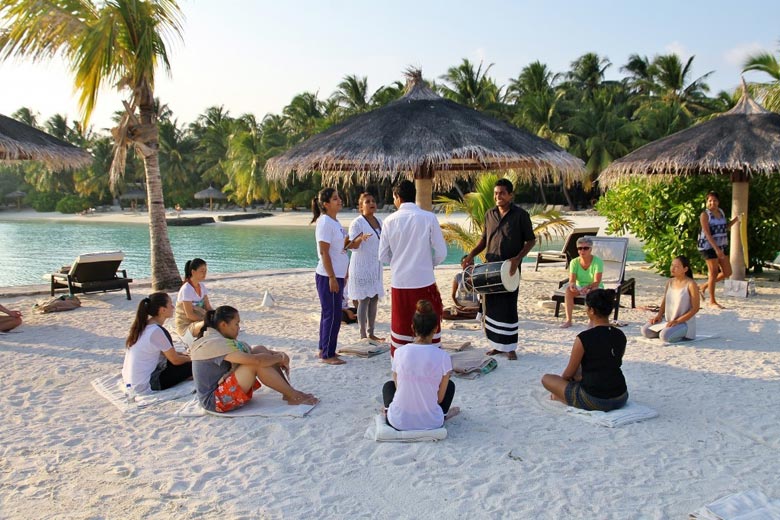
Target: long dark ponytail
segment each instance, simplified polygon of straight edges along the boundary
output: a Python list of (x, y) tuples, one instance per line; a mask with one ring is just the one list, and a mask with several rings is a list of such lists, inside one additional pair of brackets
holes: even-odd
[(141, 300), (138, 305), (135, 317), (126, 340), (126, 348), (129, 348), (136, 343), (138, 339), (145, 329), (147, 325), (149, 317), (153, 317), (158, 315), (161, 308), (166, 307), (171, 301), (169, 295), (164, 292), (156, 292)]
[(231, 321), (239, 314), (236, 308), (229, 306), (220, 306), (213, 310), (207, 311), (206, 315), (204, 319), (204, 324), (198, 337), (202, 337), (208, 327), (217, 330), (218, 330), (218, 324), (224, 322), (226, 323)]
[(185, 263), (184, 272), (184, 282), (189, 281), (192, 275), (192, 272), (196, 270), (202, 266), (207, 264), (204, 259), (198, 258), (193, 258), (195, 259), (189, 260)]
[(327, 187), (320, 190), (317, 196), (313, 198), (311, 202), (312, 218), (310, 224), (315, 222), (324, 211), (324, 204), (330, 201), (331, 198), (336, 190), (336, 188), (331, 187)]

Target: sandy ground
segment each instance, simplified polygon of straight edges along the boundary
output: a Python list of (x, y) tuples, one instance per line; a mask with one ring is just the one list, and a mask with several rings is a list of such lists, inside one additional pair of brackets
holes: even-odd
[[(389, 354), (369, 359), (350, 358), (344, 367), (325, 366), (316, 359), (319, 307), (311, 272), (251, 273), (207, 281), (215, 304), (232, 304), (241, 310), (244, 340), (286, 350), (292, 357), (294, 385), (321, 397), (321, 403), (307, 418), (179, 418), (172, 415), (182, 404), (170, 401), (139, 415), (124, 415), (94, 392), (89, 380), (121, 370), (124, 337), (144, 288), (135, 288), (132, 302), (119, 293), (84, 296), (81, 310), (39, 316), (30, 310), (38, 295), (2, 298), (0, 304), (24, 310), (26, 322), (19, 332), (0, 336), (0, 374), (5, 388), (0, 424), (0, 518), (321, 518), (679, 518), (723, 495), (753, 487), (779, 498), (780, 426), (777, 409), (780, 392), (780, 348), (777, 343), (780, 288), (775, 277), (757, 280), (758, 296), (743, 301), (719, 296), (727, 310), (702, 309), (698, 324), (700, 333), (717, 334), (719, 338), (666, 347), (637, 339), (638, 328), (651, 314), (644, 310), (621, 309), (629, 344), (623, 365), (632, 399), (659, 410), (660, 418), (611, 430), (583, 422), (564, 413), (562, 406), (549, 401), (539, 382), (541, 374), (563, 370), (574, 338), (583, 328), (584, 312), (577, 310), (573, 329), (562, 330), (552, 311), (541, 306), (565, 273), (561, 265), (524, 270), (520, 296), (521, 337), (518, 362), (500, 358), (498, 370), (476, 380), (456, 379), (455, 403), (463, 413), (448, 424), (449, 438), (439, 443), (385, 444), (363, 439), (363, 433), (380, 407), (380, 388), (390, 376)], [(628, 275), (637, 278), (639, 306), (659, 303), (664, 280), (639, 264), (628, 266)], [(445, 340), (470, 340), (481, 350), (487, 347), (481, 332), (445, 330)], [(339, 342), (347, 345), (359, 339), (356, 325), (343, 326)], [(436, 269), (439, 286), (446, 289), (456, 271), (453, 267)], [(378, 320), (381, 333), (388, 334), (389, 305), (381, 303)], [(278, 300), (276, 307), (262, 308), (259, 303), (266, 288)]]

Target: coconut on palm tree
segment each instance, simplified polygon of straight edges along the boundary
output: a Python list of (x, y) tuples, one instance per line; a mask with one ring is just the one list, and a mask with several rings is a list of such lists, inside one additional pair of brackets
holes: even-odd
[(165, 39), (170, 34), (180, 36), (180, 10), (175, 0), (113, 0), (104, 2), (56, 0), (0, 0), (0, 19), (4, 21), (6, 29), (0, 36), (0, 58), (6, 59), (12, 56), (27, 57), (37, 61), (57, 56), (65, 59), (73, 73), (85, 128), (96, 105), (100, 89), (108, 82), (129, 95), (119, 126), (112, 131), (115, 142), (115, 152), (111, 170), (112, 186), (123, 176), (127, 149), (133, 147), (144, 160), (150, 225), (152, 285), (155, 290), (173, 290), (181, 285), (167, 230), (158, 156), (158, 131), (154, 97), (155, 69), (159, 65), (170, 71)]
[[(452, 223), (445, 223), (441, 225), (442, 230), (446, 243), (460, 247), (465, 252), (472, 251), (481, 238), (484, 230), (486, 212), (496, 205), (493, 194), (496, 182), (500, 177), (496, 174), (483, 174), (476, 180), (473, 191), (464, 195), (462, 199), (454, 199), (444, 196), (438, 197), (435, 201), (436, 205), (448, 215), (452, 213), (465, 213), (467, 218), (467, 225)], [(573, 222), (562, 216), (556, 211), (542, 211), (536, 206), (529, 211), (537, 240), (549, 240), (554, 236), (564, 236), (568, 230), (573, 227)], [(508, 179), (517, 186), (517, 178), (511, 174), (503, 177)]]

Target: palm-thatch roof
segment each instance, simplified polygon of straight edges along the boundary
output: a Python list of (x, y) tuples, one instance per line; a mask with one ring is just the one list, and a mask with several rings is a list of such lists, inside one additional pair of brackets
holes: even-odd
[(50, 169), (57, 170), (83, 167), (92, 164), (93, 158), (88, 152), (37, 129), (8, 117), (0, 115), (0, 161), (27, 160), (33, 160), (42, 162)]
[(780, 172), (780, 114), (769, 112), (751, 99), (743, 82), (743, 95), (734, 108), (707, 121), (648, 144), (615, 161), (598, 176), (601, 187), (607, 187), (633, 176), (649, 176), (649, 180), (657, 181), (680, 175), (728, 175), (733, 182), (748, 182), (752, 176)]
[(439, 96), (426, 85), (419, 70), (408, 72), (407, 92), (403, 97), (385, 106), (350, 118), (297, 145), (281, 155), (268, 160), (266, 168), (269, 179), (284, 181), (293, 173), (300, 177), (315, 171), (323, 173), (323, 181), (326, 185), (342, 172), (349, 174), (357, 171), (363, 179), (414, 174), (415, 178), (432, 178), (438, 186), (449, 186), (456, 178), (487, 170), (511, 170), (522, 181), (532, 181), (542, 177), (554, 181), (573, 180), (584, 173), (583, 163), (556, 145), (497, 119)]
[(194, 198), (199, 199), (226, 199), (227, 197), (223, 192), (217, 189), (210, 185), (209, 188), (199, 191), (194, 194)]

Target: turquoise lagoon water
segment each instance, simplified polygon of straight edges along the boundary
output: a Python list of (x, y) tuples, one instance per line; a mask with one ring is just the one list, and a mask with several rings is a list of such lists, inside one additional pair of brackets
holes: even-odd
[[(0, 287), (6, 287), (47, 283), (42, 277), (63, 265), (68, 265), (81, 253), (101, 251), (122, 250), (126, 256), (122, 266), (133, 279), (150, 278), (149, 230), (147, 224), (99, 223), (42, 221), (0, 221)], [(314, 226), (304, 227), (236, 226), (225, 223), (191, 227), (169, 227), (168, 231), (176, 260), (181, 271), (186, 260), (196, 257), (204, 258), (208, 263), (210, 273), (233, 273), (252, 270), (278, 270), (292, 268), (315, 268), (317, 260), (314, 238)], [(628, 260), (642, 260), (644, 256), (639, 243), (631, 243)], [(457, 264), (464, 252), (451, 246), (445, 264)], [(542, 244), (545, 249), (560, 249), (562, 240)]]

